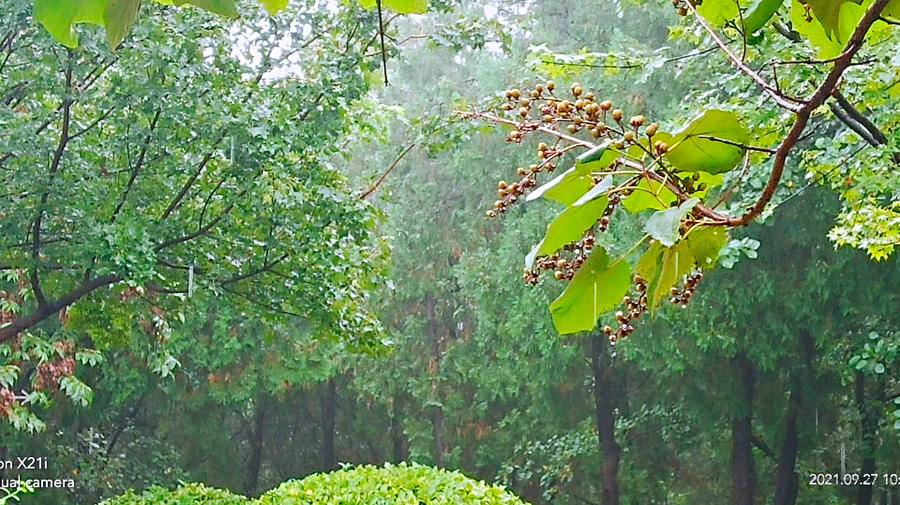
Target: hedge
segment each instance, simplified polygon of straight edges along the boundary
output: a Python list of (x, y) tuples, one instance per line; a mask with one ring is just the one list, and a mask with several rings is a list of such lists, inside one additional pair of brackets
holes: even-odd
[(527, 505), (523, 501), (499, 487), (471, 479), (458, 472), (442, 470), (414, 464), (387, 465), (383, 467), (367, 466), (350, 467), (330, 473), (315, 474), (300, 480), (286, 482), (255, 500), (246, 498), (198, 484), (188, 484), (171, 492), (156, 487), (139, 494), (133, 492), (105, 501), (101, 505), (357, 505)]

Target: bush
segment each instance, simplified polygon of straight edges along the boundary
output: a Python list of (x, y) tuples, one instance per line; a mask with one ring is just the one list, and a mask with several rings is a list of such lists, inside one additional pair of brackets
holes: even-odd
[(222, 490), (206, 487), (201, 484), (187, 484), (174, 490), (169, 490), (158, 487), (153, 487), (139, 494), (131, 491), (117, 497), (104, 501), (99, 505), (193, 505), (197, 504), (204, 505), (252, 505), (251, 501), (243, 497)]
[(131, 491), (121, 496), (105, 501), (99, 505), (348, 505), (527, 505), (502, 488), (471, 479), (459, 473), (412, 464), (388, 465), (383, 467), (365, 466), (349, 468), (329, 473), (311, 475), (301, 480), (286, 482), (265, 494), (257, 500), (252, 500), (223, 491), (206, 487), (200, 484), (189, 484), (172, 491), (154, 487), (140, 494)]
[(383, 467), (365, 466), (350, 468), (324, 474), (316, 474), (299, 481), (288, 481), (262, 496), (258, 505), (322, 505), (326, 504), (402, 505), (526, 505), (521, 500), (497, 486), (492, 486), (466, 477), (460, 473), (434, 469), (426, 466), (401, 464), (397, 466), (387, 465)]

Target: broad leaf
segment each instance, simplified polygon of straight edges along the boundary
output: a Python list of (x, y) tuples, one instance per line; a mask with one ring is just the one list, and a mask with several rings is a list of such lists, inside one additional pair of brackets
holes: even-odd
[(636, 271), (647, 283), (648, 308), (653, 311), (659, 306), (659, 302), (667, 297), (671, 288), (694, 268), (695, 262), (690, 249), (686, 242), (682, 241), (673, 247), (667, 248), (663, 247), (657, 242), (653, 242), (650, 247), (639, 260)]
[(652, 180), (642, 179), (638, 184), (636, 189), (628, 197), (623, 200), (622, 204), (628, 212), (635, 213), (650, 209), (657, 210), (663, 210), (668, 208), (677, 200), (677, 196), (659, 182)]
[(749, 132), (738, 120), (737, 116), (732, 112), (712, 109), (705, 112), (695, 119), (682, 130), (674, 135), (669, 143), (670, 149), (665, 157), (678, 171), (685, 172), (701, 171), (716, 174), (729, 171), (737, 165), (743, 154), (743, 148), (720, 141), (721, 140), (742, 144), (747, 144), (749, 140)]
[(773, 16), (784, 2), (784, 0), (756, 0), (747, 11), (744, 16), (743, 22), (743, 26), (746, 37), (761, 29)]
[(137, 18), (138, 13), (141, 5), (141, 0), (107, 0), (107, 3), (104, 14), (104, 20), (106, 24), (106, 31), (109, 44), (112, 49), (117, 48), (130, 31)]
[(214, 13), (230, 18), (234, 18), (238, 17), (238, 11), (234, 0), (173, 0), (174, 5), (179, 6), (187, 4), (195, 6), (208, 11)]
[(581, 174), (577, 172), (576, 167), (572, 167), (567, 170), (546, 183), (540, 186), (526, 196), (526, 201), (532, 201), (541, 197), (545, 197), (549, 199), (566, 205), (570, 205), (580, 198), (584, 194), (591, 189), (592, 183), (592, 178), (588, 175)]
[(724, 247), (728, 239), (728, 234), (724, 227), (718, 226), (704, 226), (690, 230), (685, 240), (694, 258), (696, 265), (705, 269), (711, 269), (715, 267), (720, 252)]
[(561, 212), (549, 225), (544, 238), (539, 245), (536, 255), (541, 256), (552, 254), (567, 244), (575, 242), (581, 239), (585, 231), (592, 227), (603, 214), (608, 204), (608, 198), (603, 196), (580, 206), (571, 206)]
[(666, 210), (656, 212), (645, 222), (644, 231), (652, 237), (660, 242), (663, 246), (669, 247), (673, 246), (678, 239), (681, 221), (697, 204), (700, 200), (696, 198), (691, 198), (680, 205)]
[(601, 170), (611, 165), (621, 154), (621, 153), (610, 148), (612, 142), (608, 141), (585, 152), (576, 158), (575, 167), (577, 172), (581, 174), (586, 174), (595, 171)]
[(576, 207), (583, 205), (606, 193), (613, 185), (613, 177), (610, 175), (604, 178), (597, 184), (582, 196), (574, 203), (572, 205)]
[(260, 2), (269, 14), (274, 15), (286, 8), (289, 0), (260, 0)]
[[(382, 7), (400, 14), (424, 14), (427, 10), (427, 0), (382, 0)], [(365, 8), (369, 9), (373, 9), (377, 7), (377, 3), (376, 0), (360, 0), (360, 4)]]
[(598, 317), (621, 303), (623, 298), (630, 288), (631, 266), (622, 258), (611, 263), (607, 253), (602, 247), (596, 247), (582, 266), (577, 272), (565, 290), (550, 306), (554, 325), (559, 333), (564, 335), (593, 330), (596, 325)]
[(730, 21), (738, 17), (740, 14), (737, 1), (732, 0), (711, 0), (703, 2), (697, 6), (697, 12), (713, 25), (721, 26)]
[(80, 23), (90, 23), (102, 26), (104, 22), (104, 16), (106, 0), (34, 0), (34, 18), (58, 41), (67, 47), (76, 47), (78, 43), (77, 36), (74, 29), (74, 25)]

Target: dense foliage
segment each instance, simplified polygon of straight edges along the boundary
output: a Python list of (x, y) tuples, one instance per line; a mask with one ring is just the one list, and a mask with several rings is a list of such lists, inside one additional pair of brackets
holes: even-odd
[(185, 503), (198, 503), (212, 505), (236, 505), (252, 503), (262, 505), (311, 505), (340, 503), (355, 504), (442, 505), (524, 505), (522, 501), (496, 486), (492, 486), (467, 478), (459, 473), (440, 470), (418, 465), (387, 465), (383, 467), (365, 466), (344, 469), (330, 473), (316, 474), (298, 481), (289, 481), (263, 495), (257, 500), (250, 500), (222, 491), (194, 484), (183, 486), (171, 491), (160, 488), (153, 488), (139, 494), (130, 491), (124, 495), (104, 501), (101, 505), (173, 505)]
[[(118, 48), (110, 49), (110, 25), (72, 18), (64, 28), (79, 41), (69, 48), (27, 2), (0, 1), (0, 288), (0, 461), (46, 455), (48, 470), (21, 472), (23, 478), (72, 478), (76, 486), (18, 494), (24, 503), (167, 503), (192, 503), (209, 498), (255, 503), (358, 501), (359, 492), (409, 496), (446, 488), (495, 494), (510, 503), (565, 504), (894, 505), (900, 492), (891, 479), (900, 458), (900, 376), (898, 318), (897, 218), (900, 75), (894, 1), (657, 2), (626, 0), (489, 1), (431, 0), (424, 15), (425, 1), (347, 2), (292, 0), (273, 16), (255, 2), (144, 2)], [(750, 220), (727, 224), (756, 207), (772, 178), (775, 157), (801, 116), (776, 102), (810, 98), (828, 80), (860, 19), (877, 4), (883, 9), (784, 159), (774, 190)], [(203, 11), (214, 4), (235, 7), (240, 19)], [(94, 0), (71, 3), (106, 8), (129, 2)], [(0, 467), (0, 488), (21, 473)], [(766, 90), (738, 62), (774, 88)]]

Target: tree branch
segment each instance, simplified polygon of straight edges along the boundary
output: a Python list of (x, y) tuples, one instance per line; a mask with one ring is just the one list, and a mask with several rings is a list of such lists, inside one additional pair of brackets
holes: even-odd
[(5, 342), (19, 335), (21, 332), (29, 329), (99, 288), (116, 283), (122, 279), (117, 276), (105, 276), (88, 280), (77, 288), (69, 292), (57, 301), (48, 304), (42, 307), (38, 307), (33, 313), (28, 316), (20, 318), (14, 321), (7, 326), (0, 328), (0, 343)]
[(365, 200), (375, 192), (384, 182), (388, 176), (405, 156), (410, 151), (417, 145), (413, 143), (403, 150), (399, 156), (394, 161), (372, 186), (358, 197), (361, 200)]
[(890, 0), (876, 0), (865, 14), (856, 28), (842, 53), (835, 62), (825, 79), (809, 99), (796, 113), (796, 121), (777, 149), (774, 158), (772, 171), (763, 192), (754, 205), (743, 216), (728, 219), (725, 223), (729, 226), (743, 226), (748, 224), (762, 212), (773, 196), (782, 176), (787, 158), (803, 132), (814, 110), (825, 103), (828, 98), (834, 93), (836, 85), (846, 69), (850, 66), (853, 58), (864, 44), (865, 36), (870, 28), (875, 23)]

